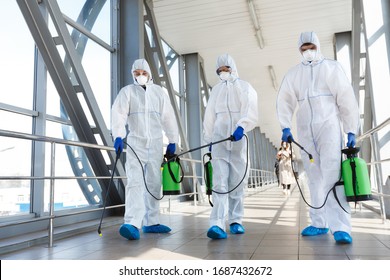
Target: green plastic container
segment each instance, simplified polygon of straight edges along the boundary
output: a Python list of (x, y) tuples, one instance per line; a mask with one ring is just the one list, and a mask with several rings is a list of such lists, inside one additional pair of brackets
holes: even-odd
[(370, 183), (367, 166), (366, 162), (362, 159), (357, 157), (357, 153), (361, 149), (358, 147), (353, 148), (343, 149), (342, 152), (347, 155), (347, 159), (342, 162), (342, 176), (344, 183), (345, 194), (348, 202), (355, 201), (364, 201), (372, 199)]
[(213, 179), (213, 168), (211, 162), (211, 153), (208, 153), (204, 155), (209, 157), (209, 159), (208, 161), (204, 163), (205, 180), (206, 186), (206, 194), (208, 195), (212, 195)]
[(162, 179), (163, 191), (163, 195), (176, 195), (180, 194), (180, 184), (182, 180), (181, 176), (180, 175), (180, 171), (181, 167), (178, 158), (177, 160), (164, 162), (162, 166)]

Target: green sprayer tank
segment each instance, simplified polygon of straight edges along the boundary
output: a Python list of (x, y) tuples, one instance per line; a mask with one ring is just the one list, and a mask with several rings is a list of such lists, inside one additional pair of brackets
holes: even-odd
[[(211, 163), (211, 159), (212, 159), (211, 153), (207, 153), (203, 156), (204, 168), (205, 181), (206, 189), (206, 194), (208, 195), (212, 195), (213, 177), (213, 168)], [(207, 161), (205, 161), (205, 156), (209, 157)]]
[(360, 149), (358, 146), (353, 148), (348, 148), (341, 151), (348, 157), (342, 163), (342, 176), (344, 183), (345, 194), (348, 202), (355, 201), (353, 202), (361, 201), (372, 200), (370, 181), (366, 162), (362, 159), (356, 156)]
[(180, 194), (180, 184), (183, 179), (183, 175), (181, 178), (180, 172), (181, 171), (180, 159), (174, 155), (169, 156), (165, 155), (164, 160), (161, 167), (162, 171), (162, 177), (163, 195), (176, 195)]

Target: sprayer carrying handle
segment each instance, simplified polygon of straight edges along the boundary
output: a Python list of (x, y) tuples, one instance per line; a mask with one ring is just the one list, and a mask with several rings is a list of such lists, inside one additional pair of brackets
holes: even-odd
[[(175, 154), (169, 154), (171, 155), (165, 154), (164, 157), (165, 158), (168, 160), (165, 162), (168, 168), (168, 171), (170, 175), (172, 180), (176, 183), (180, 183), (183, 181), (184, 177), (184, 171), (182, 166), (180, 163), (180, 158)], [(172, 169), (171, 164), (175, 162), (177, 164), (178, 164), (181, 175), (180, 174), (180, 179), (177, 179)]]

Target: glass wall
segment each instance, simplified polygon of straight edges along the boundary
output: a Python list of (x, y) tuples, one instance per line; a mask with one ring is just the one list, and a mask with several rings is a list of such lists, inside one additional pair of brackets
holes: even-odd
[[(24, 24), (24, 19), (16, 2), (12, 0), (4, 0), (0, 12), (0, 35), (2, 42), (0, 45), (0, 60), (2, 64), (0, 76), (0, 129), (28, 133), (32, 133), (33, 97), (34, 59), (34, 43), (28, 27)], [(4, 137), (0, 137), (0, 153), (1, 157), (0, 166), (0, 176), (30, 176), (31, 168), (31, 141), (22, 140)], [(15, 215), (25, 213), (29, 213), (30, 205), (30, 180), (0, 180), (0, 216)]]
[[(366, 48), (370, 70), (370, 75), (372, 90), (371, 98), (372, 106), (374, 127), (379, 125), (389, 118), (389, 111), (388, 107), (389, 103), (390, 81), (390, 61), (389, 57), (390, 47), (390, 37), (389, 39), (390, 29), (389, 12), (390, 6), (389, 1), (363, 1), (363, 6), (366, 38)], [(387, 126), (376, 134), (375, 137), (379, 155), (382, 160), (390, 158), (390, 147), (389, 143), (390, 135), (390, 127)], [(390, 164), (388, 161), (381, 164), (382, 183), (385, 184), (390, 172)]]
[[(35, 46), (32, 36), (18, 5), (16, 1), (10, 0), (5, 0), (0, 11), (0, 38), (6, 38), (0, 46), (0, 59), (3, 65), (0, 77), (0, 129), (32, 134), (34, 125), (42, 126), (34, 130), (41, 131), (46, 136), (62, 139), (75, 140), (73, 135), (69, 135), (68, 131), (72, 130), (66, 113), (62, 107), (58, 93), (49, 74), (43, 79), (37, 79), (34, 84), (35, 73), (34, 69), (37, 64), (43, 62), (35, 53)], [(84, 70), (106, 125), (110, 123), (111, 94), (110, 89), (111, 78), (110, 63), (110, 52), (88, 38), (84, 49), (80, 53)], [(9, 178), (13, 180), (0, 180), (0, 215), (5, 216), (20, 214), (29, 214), (33, 208), (34, 194), (45, 196), (35, 201), (43, 204), (43, 211), (47, 212), (49, 208), (49, 180), (38, 180), (34, 189), (31, 180), (16, 180)], [(62, 13), (74, 21), (84, 19), (79, 24), (90, 24), (91, 32), (105, 42), (110, 42), (111, 33), (110, 20), (110, 1), (91, 1), (87, 0), (69, 1), (59, 0), (58, 4)], [(0, 161), (0, 175), (5, 177), (20, 176), (31, 177), (33, 168), (33, 154), (36, 152), (32, 141), (5, 137), (0, 137), (0, 151), (2, 158), (8, 159)], [(55, 210), (75, 208), (100, 203), (100, 198), (87, 199), (76, 179), (65, 179), (55, 181)], [(69, 154), (69, 147), (62, 145), (56, 145), (55, 175), (66, 177), (75, 176), (74, 165), (81, 165)], [(45, 144), (43, 150), (44, 160), (44, 176), (50, 176), (51, 144)], [(84, 97), (81, 93), (79, 97), (92, 127), (95, 124), (87, 107)], [(53, 37), (58, 35), (49, 15), (48, 20), (48, 26)], [(65, 61), (65, 52), (62, 46), (58, 44), (57, 49)], [(37, 108), (45, 108), (45, 111), (33, 111), (34, 106), (39, 102), (44, 102)], [(46, 116), (44, 121), (33, 123), (33, 119), (38, 116)], [(70, 34), (75, 33), (73, 27), (67, 25)], [(34, 95), (34, 88), (44, 89)], [(102, 144), (101, 138), (97, 138), (98, 144)], [(33, 98), (39, 95), (39, 101)], [(45, 189), (42, 193), (41, 186)]]

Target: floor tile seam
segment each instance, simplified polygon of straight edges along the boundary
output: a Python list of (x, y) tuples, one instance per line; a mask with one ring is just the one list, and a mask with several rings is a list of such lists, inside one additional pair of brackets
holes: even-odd
[(262, 242), (265, 238), (265, 237), (269, 232), (272, 225), (275, 225), (275, 220), (277, 221), (279, 219), (280, 215), (281, 211), (282, 212), (286, 204), (289, 199), (288, 197), (282, 204), (277, 212), (279, 214), (275, 214), (271, 221), (270, 225), (262, 236), (259, 243), (255, 249), (251, 256), (251, 259), (255, 254), (255, 253), (259, 247), (260, 247)]
[[(374, 239), (378, 241), (384, 246), (390, 250), (390, 246), (385, 243), (375, 235), (374, 234), (370, 234), (373, 238), (374, 236)], [(389, 243), (390, 245), (390, 242)]]

